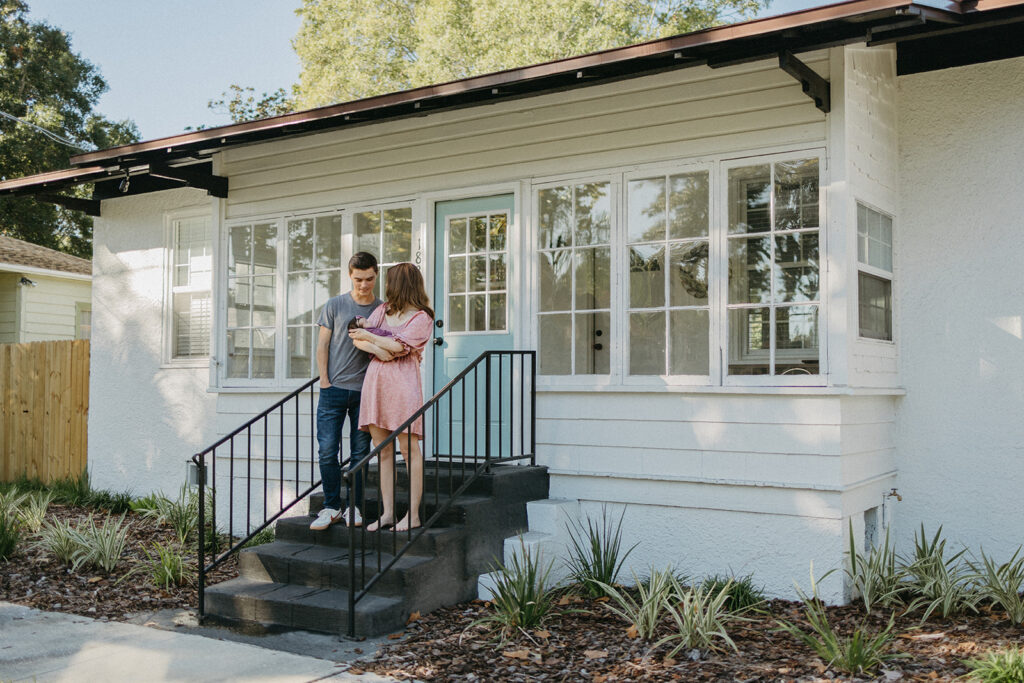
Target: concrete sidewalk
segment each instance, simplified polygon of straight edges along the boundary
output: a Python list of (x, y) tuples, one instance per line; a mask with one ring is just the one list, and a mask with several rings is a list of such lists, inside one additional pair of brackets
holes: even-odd
[(371, 674), (354, 675), (346, 673), (349, 664), (176, 631), (115, 622), (103, 622), (81, 616), (47, 612), (0, 601), (0, 681), (100, 681), (107, 683), (146, 681), (248, 681), (296, 683), (326, 680), (335, 681), (391, 681)]

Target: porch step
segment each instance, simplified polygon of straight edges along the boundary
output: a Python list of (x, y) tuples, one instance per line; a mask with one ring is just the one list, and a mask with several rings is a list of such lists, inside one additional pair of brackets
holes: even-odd
[[(348, 629), (348, 591), (256, 580), (240, 577), (205, 588), (207, 612), (218, 619), (233, 622), (292, 628), (340, 635)], [(356, 633), (385, 633), (400, 627), (410, 615), (401, 596), (380, 596), (370, 594), (358, 603), (356, 613)]]
[[(350, 534), (355, 546), (357, 589), (374, 580), (368, 592), (356, 605), (356, 634), (375, 635), (401, 629), (412, 612), (426, 612), (477, 597), (478, 578), (501, 556), (504, 539), (527, 528), (526, 503), (547, 497), (547, 473), (544, 467), (496, 466), (464, 494), (450, 499), (447, 488), (448, 474), (459, 476), (446, 468), (426, 467), (426, 481), (446, 485), (443, 494), (426, 488), (420, 518), (425, 521), (449, 501), (451, 506), (434, 527), (421, 532), (366, 531), (364, 527), (350, 529), (338, 523), (321, 532), (308, 529), (313, 516), (303, 515), (278, 519), (275, 542), (239, 552), (240, 577), (206, 588), (206, 613), (220, 619), (341, 634), (348, 626), (349, 550)], [(378, 505), (374, 471), (366, 488), (366, 521), (374, 520)], [(375, 579), (378, 564), (385, 567), (414, 535), (418, 537), (392, 568)], [(314, 515), (322, 505), (322, 494), (311, 497), (310, 508)], [(400, 474), (396, 501), (403, 499)], [(406, 511), (396, 503), (396, 512), (399, 517)]]
[[(525, 465), (504, 464), (493, 466), (469, 486), (463, 495), (535, 500), (538, 493), (547, 491), (547, 468)], [(473, 474), (473, 467), (470, 463), (464, 466), (457, 460), (450, 463), (446, 460), (426, 460), (424, 467), (424, 499), (428, 494), (448, 495)], [(404, 461), (396, 464), (396, 490), (406, 491), (408, 474)], [(365, 488), (368, 492), (379, 485), (379, 468), (373, 465), (367, 472)], [(318, 500), (322, 501), (322, 494), (313, 494)]]

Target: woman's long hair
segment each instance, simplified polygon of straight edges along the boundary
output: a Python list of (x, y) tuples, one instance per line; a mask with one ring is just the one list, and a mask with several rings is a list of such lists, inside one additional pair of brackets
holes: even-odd
[(389, 267), (386, 273), (386, 283), (385, 296), (387, 300), (387, 313), (392, 315), (400, 313), (408, 308), (413, 308), (424, 311), (433, 319), (434, 312), (430, 305), (430, 300), (425, 290), (424, 279), (418, 268), (410, 262), (405, 262)]

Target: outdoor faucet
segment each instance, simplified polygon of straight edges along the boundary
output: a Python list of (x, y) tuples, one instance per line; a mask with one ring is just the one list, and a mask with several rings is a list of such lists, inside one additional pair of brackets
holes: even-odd
[(891, 488), (890, 493), (886, 494), (886, 497), (896, 497), (898, 502), (902, 502), (902, 497), (899, 493), (897, 488)]

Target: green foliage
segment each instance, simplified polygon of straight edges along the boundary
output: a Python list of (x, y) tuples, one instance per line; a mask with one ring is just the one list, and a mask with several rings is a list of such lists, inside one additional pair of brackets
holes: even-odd
[(1019, 547), (1008, 562), (999, 564), (981, 550), (981, 563), (970, 562), (969, 565), (974, 573), (973, 580), (982, 597), (1005, 610), (1012, 623), (1018, 625), (1024, 623), (1024, 571), (1024, 555), (1020, 555), (1023, 547)]
[(508, 565), (499, 562), (491, 568), (495, 583), (491, 600), (494, 610), (493, 614), (476, 621), (473, 625), (481, 624), (495, 626), (503, 638), (519, 630), (531, 629), (540, 626), (551, 613), (554, 605), (553, 596), (547, 585), (547, 579), (551, 569), (551, 562), (543, 569), (540, 555), (535, 557), (520, 538), (520, 549), (514, 552)]
[(13, 556), (22, 538), (22, 528), (16, 516), (0, 509), (0, 560), (5, 560)]
[(622, 522), (625, 512), (625, 507), (616, 522), (610, 518), (606, 507), (602, 505), (602, 510), (600, 523), (587, 516), (586, 529), (580, 521), (572, 520), (566, 526), (570, 538), (571, 546), (565, 564), (573, 580), (579, 584), (587, 594), (596, 597), (606, 594), (601, 585), (613, 585), (625, 560), (635, 548), (637, 543), (622, 555)]
[(179, 495), (176, 500), (172, 500), (161, 494), (153, 494), (143, 499), (139, 499), (132, 504), (132, 509), (154, 520), (161, 525), (169, 525), (174, 529), (179, 543), (183, 544), (187, 542), (190, 536), (198, 530), (199, 496), (185, 483), (179, 491)]
[(652, 0), (476, 0), (470, 3), (453, 0), (395, 0), (383, 3), (366, 0), (305, 0), (299, 12), (303, 23), (293, 45), (303, 66), (296, 92), (296, 106), (302, 108), (319, 106), (593, 52), (749, 18), (767, 3), (762, 0)]
[(17, 514), (19, 520), (24, 527), (32, 533), (37, 533), (40, 529), (45, 519), (48, 508), (54, 496), (50, 491), (41, 491), (27, 494), (24, 500), (18, 509)]
[(162, 502), (167, 500), (166, 497), (159, 493), (151, 493), (146, 496), (134, 499), (130, 503), (130, 509), (134, 512), (149, 516), (160, 509)]
[(123, 492), (115, 493), (105, 490), (91, 490), (86, 501), (87, 506), (99, 510), (104, 510), (114, 514), (122, 514), (131, 510), (132, 497), (129, 492)]
[(870, 613), (873, 606), (877, 605), (890, 606), (898, 601), (904, 588), (903, 582), (906, 570), (898, 561), (894, 546), (891, 542), (888, 527), (882, 544), (872, 548), (865, 556), (857, 550), (851, 521), (849, 531), (848, 567), (844, 570), (852, 586), (862, 599), (866, 612)]
[(275, 532), (273, 527), (267, 527), (259, 532), (243, 545), (242, 548), (248, 548), (270, 543), (275, 540)]
[(649, 577), (642, 582), (634, 572), (636, 599), (626, 590), (620, 590), (611, 585), (597, 582), (602, 592), (610, 598), (610, 602), (603, 603), (605, 607), (636, 628), (637, 634), (646, 641), (653, 637), (658, 626), (666, 612), (666, 600), (672, 592), (674, 575), (672, 569), (657, 570), (652, 567)]
[(82, 506), (86, 505), (92, 492), (87, 471), (83, 471), (81, 475), (51, 482), (48, 488), (54, 495), (54, 502), (62, 503), (75, 506)]
[(69, 566), (74, 564), (75, 554), (80, 548), (78, 537), (73, 532), (73, 527), (69, 522), (65, 522), (58, 519), (53, 519), (45, 522), (39, 531), (39, 539), (35, 545), (45, 551), (53, 555), (62, 563)]
[(210, 100), (207, 107), (216, 113), (227, 113), (234, 123), (267, 118), (286, 114), (294, 111), (294, 103), (284, 88), (280, 88), (270, 93), (264, 92), (258, 99), (253, 88), (231, 84), (228, 91), (223, 92), (220, 100)]
[(28, 493), (21, 491), (16, 486), (0, 493), (0, 516), (16, 518), (19, 510), (28, 498)]
[(725, 645), (737, 651), (736, 645), (726, 630), (730, 622), (741, 620), (739, 616), (729, 611), (726, 605), (729, 598), (730, 583), (721, 588), (702, 585), (691, 588), (683, 587), (673, 575), (670, 593), (663, 604), (673, 623), (673, 632), (656, 642), (652, 649), (668, 643), (676, 643), (667, 656), (673, 657), (682, 650), (697, 650), (703, 653), (723, 650)]
[(971, 671), (966, 675), (968, 679), (982, 681), (986, 683), (1024, 683), (1024, 650), (1015, 646), (1011, 646), (1003, 650), (990, 652), (981, 658), (964, 661)]
[(108, 517), (102, 526), (97, 526), (91, 514), (82, 526), (71, 529), (71, 535), (76, 547), (72, 555), (72, 566), (75, 571), (82, 567), (93, 567), (109, 574), (114, 568), (122, 555), (127, 539), (127, 535), (130, 524), (126, 525), (124, 516), (115, 521)]
[(157, 542), (153, 544), (154, 554), (143, 548), (143, 552), (147, 555), (149, 576), (155, 585), (167, 588), (174, 586), (180, 586), (190, 582), (196, 568), (194, 561), (190, 561), (177, 550), (172, 547), (166, 547)]
[[(132, 122), (110, 122), (93, 111), (107, 85), (95, 66), (72, 50), (69, 34), (54, 26), (30, 20), (27, 4), (21, 0), (0, 0), (0, 109), (22, 123), (0, 116), (0, 178), (13, 178), (66, 168), (69, 155), (79, 151), (37, 130), (41, 127), (56, 137), (69, 140), (80, 149), (104, 148), (137, 141), (139, 133)], [(85, 257), (91, 256), (92, 219), (84, 214), (25, 197), (12, 197), (0, 202), (0, 233)], [(89, 197), (89, 187), (80, 187), (69, 192), (77, 196)]]
[(891, 615), (886, 628), (872, 636), (862, 627), (858, 628), (848, 637), (841, 636), (834, 631), (828, 620), (825, 608), (819, 599), (812, 566), (811, 584), (813, 593), (809, 598), (797, 584), (796, 589), (799, 596), (805, 604), (805, 614), (811, 626), (811, 632), (807, 633), (789, 621), (778, 621), (779, 627), (810, 648), (829, 665), (842, 672), (850, 674), (872, 674), (877, 667), (906, 655), (888, 652), (895, 637), (893, 633), (895, 614)]
[(766, 600), (762, 587), (755, 586), (752, 573), (741, 577), (716, 575), (706, 578), (701, 585), (711, 592), (722, 591), (727, 593), (725, 607), (729, 612), (738, 613), (755, 608)]
[(910, 560), (902, 560), (906, 577), (904, 583), (912, 598), (907, 611), (924, 606), (922, 621), (928, 619), (930, 615), (937, 612), (944, 618), (967, 611), (977, 612), (976, 605), (983, 598), (975, 587), (970, 569), (961, 559), (966, 552), (966, 548), (947, 558), (945, 554), (946, 540), (941, 538), (942, 529), (941, 525), (930, 541), (926, 538), (923, 523), (919, 533), (915, 531), (915, 552)]

